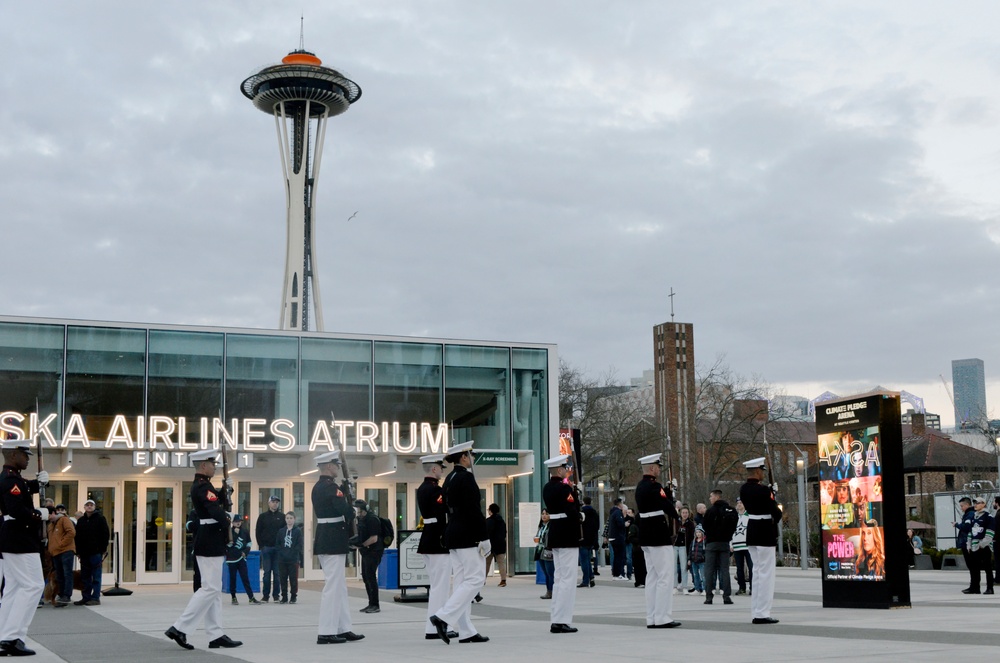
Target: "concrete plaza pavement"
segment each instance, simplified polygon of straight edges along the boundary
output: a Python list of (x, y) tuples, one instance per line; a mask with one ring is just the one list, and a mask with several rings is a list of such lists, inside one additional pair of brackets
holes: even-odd
[(327, 661), (339, 657), (370, 661), (526, 661), (553, 660), (604, 661), (653, 657), (660, 661), (718, 660), (723, 661), (874, 661), (878, 660), (939, 661), (960, 656), (994, 657), (1000, 642), (1000, 596), (962, 595), (969, 575), (958, 571), (910, 571), (912, 608), (891, 610), (822, 609), (819, 570), (778, 568), (773, 616), (781, 620), (776, 626), (751, 626), (748, 596), (734, 596), (735, 605), (703, 605), (704, 596), (674, 595), (673, 616), (684, 625), (674, 630), (646, 630), (643, 590), (599, 576), (597, 588), (578, 589), (574, 624), (581, 630), (575, 634), (549, 634), (548, 627), (550, 602), (538, 598), (545, 591), (526, 575), (509, 579), (507, 588), (497, 588), (497, 577), (488, 578), (483, 602), (473, 607), (473, 622), (490, 643), (449, 645), (423, 639), (426, 603), (394, 603), (395, 591), (382, 591), (380, 614), (359, 614), (367, 602), (361, 581), (348, 582), (354, 631), (367, 637), (361, 642), (322, 646), (315, 645), (320, 583), (301, 582), (297, 605), (250, 606), (243, 595), (239, 606), (230, 605), (228, 594), (223, 597), (223, 623), (227, 634), (246, 643), (236, 650), (209, 650), (203, 630), (187, 634), (197, 650), (185, 651), (162, 635), (186, 606), (191, 586), (140, 586), (128, 597), (104, 597), (100, 607), (39, 608), (30, 630), (28, 646), (37, 650), (36, 662), (138, 661), (142, 663), (223, 661), (227, 659), (259, 663)]

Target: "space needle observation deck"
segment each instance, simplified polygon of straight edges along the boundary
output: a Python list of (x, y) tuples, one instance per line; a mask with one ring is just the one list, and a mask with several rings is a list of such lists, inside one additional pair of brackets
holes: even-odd
[(342, 114), (361, 97), (362, 92), (359, 86), (336, 70), (322, 65), (322, 61), (312, 53), (300, 48), (284, 57), (281, 63), (264, 67), (241, 83), (241, 92), (260, 110), (274, 116), (278, 138), (287, 205), (287, 247), (280, 321), (280, 329), (322, 331), (324, 327), (315, 250), (315, 197), (328, 118)]

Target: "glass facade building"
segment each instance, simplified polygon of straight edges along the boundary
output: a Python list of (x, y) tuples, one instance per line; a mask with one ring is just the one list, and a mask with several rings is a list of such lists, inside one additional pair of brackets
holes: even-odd
[[(122, 582), (181, 582), (193, 569), (183, 526), (192, 474), (186, 456), (189, 451), (215, 445), (230, 450), (237, 511), (252, 525), (272, 494), (282, 498), (282, 510), (296, 512), (311, 546), (312, 516), (308, 495), (315, 480), (313, 455), (343, 445), (360, 493), (401, 530), (417, 528), (420, 518), (414, 494), (422, 479), (419, 456), (471, 438), (479, 449), (506, 451), (500, 463), (475, 467), (485, 505), (497, 501), (507, 522), (511, 572), (534, 572), (533, 547), (518, 546), (519, 503), (539, 503), (544, 476), (538, 468), (557, 442), (557, 359), (554, 345), (501, 343), (153, 325), (0, 317), (0, 438), (27, 438), (37, 433), (56, 499), (76, 511), (88, 497), (96, 500), (119, 539), (108, 564), (119, 558)], [(321, 578), (318, 565), (307, 557), (303, 576)]]

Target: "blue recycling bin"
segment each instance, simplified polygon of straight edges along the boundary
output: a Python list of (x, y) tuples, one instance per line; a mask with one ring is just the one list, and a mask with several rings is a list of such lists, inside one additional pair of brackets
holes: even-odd
[(382, 589), (398, 589), (399, 568), (398, 549), (385, 549), (378, 567), (378, 586)]
[[(246, 560), (251, 587), (251, 592), (257, 595), (260, 591), (260, 583), (261, 579), (260, 566), (260, 554), (259, 550), (253, 550), (248, 553)], [(223, 593), (230, 593), (229, 582), (230, 573), (229, 568), (232, 565), (223, 563)], [(236, 581), (237, 585), (236, 590), (236, 594), (247, 594), (246, 589), (243, 584), (243, 580), (237, 572)]]

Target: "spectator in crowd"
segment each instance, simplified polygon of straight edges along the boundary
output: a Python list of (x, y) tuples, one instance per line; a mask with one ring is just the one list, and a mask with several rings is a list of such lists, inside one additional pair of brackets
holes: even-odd
[(739, 516), (736, 530), (731, 540), (731, 547), (736, 567), (736, 577), (738, 588), (734, 595), (745, 595), (749, 592), (752, 596), (752, 579), (753, 563), (748, 550), (746, 540), (749, 517), (741, 500), (737, 498), (736, 505), (736, 510)]
[(625, 526), (623, 498), (615, 498), (608, 520), (607, 541), (611, 546), (612, 570), (613, 580), (626, 580), (625, 571), (626, 554), (625, 549), (627, 532)]
[(364, 500), (358, 499), (354, 504), (357, 510), (357, 514), (359, 547), (361, 554), (362, 575), (368, 597), (368, 605), (360, 611), (364, 613), (380, 613), (378, 578), (377, 580), (378, 567), (383, 554), (384, 546), (381, 535), (381, 524), (379, 518), (373, 513), (369, 511), (369, 506)]
[(89, 499), (85, 502), (83, 516), (77, 520), (75, 542), (77, 555), (80, 559), (80, 565), (82, 589), (82, 598), (74, 603), (75, 605), (100, 606), (102, 579), (102, 563), (110, 541), (110, 531), (105, 517), (97, 510), (95, 500)]
[(704, 519), (704, 515), (707, 509), (706, 505), (703, 503), (698, 503), (696, 506), (696, 512), (694, 516), (694, 520), (696, 525), (703, 525)]
[(624, 516), (626, 535), (625, 549), (626, 565), (626, 579), (631, 580), (633, 572), (633, 547), (628, 537), (628, 532), (635, 521), (635, 512), (630, 508), (626, 507), (624, 510)]
[(493, 503), (488, 506), (489, 515), (486, 519), (487, 534), (491, 544), (491, 551), (485, 560), (487, 578), (495, 559), (501, 578), (498, 587), (506, 587), (507, 571), (506, 559), (507, 545), (507, 526), (500, 513), (499, 504)]
[(535, 559), (541, 566), (545, 579), (546, 589), (546, 593), (539, 598), (544, 599), (551, 599), (554, 579), (554, 557), (551, 549), (548, 545), (549, 517), (549, 513), (546, 509), (542, 509), (538, 530), (534, 539), (536, 546)]
[(241, 526), (245, 523), (240, 515), (236, 514), (233, 518), (231, 540), (226, 547), (226, 564), (229, 570), (229, 587), (231, 595), (231, 601), (233, 605), (238, 605), (237, 592), (237, 572), (242, 580), (250, 604), (260, 604), (254, 596), (250, 582), (246, 558), (251, 546), (251, 539), (249, 531)]
[[(679, 510), (679, 517), (674, 540), (675, 568), (676, 568), (674, 593), (678, 594), (684, 591), (688, 584), (688, 572), (689, 568), (688, 553), (694, 537), (695, 524), (691, 516), (690, 509), (686, 506), (681, 506)], [(693, 585), (688, 589), (688, 593), (694, 593)]]
[(694, 585), (694, 592), (699, 595), (704, 593), (703, 575), (705, 560), (705, 541), (704, 530), (700, 524), (695, 529), (695, 535), (691, 545), (689, 560), (691, 564), (692, 581)]
[(981, 593), (978, 587), (979, 581), (978, 574), (975, 570), (975, 564), (971, 557), (967, 544), (967, 540), (973, 526), (975, 518), (975, 514), (970, 497), (962, 497), (959, 501), (959, 505), (963, 512), (961, 521), (951, 523), (957, 529), (956, 546), (962, 551), (970, 576), (969, 587), (961, 591), (966, 594)]
[[(969, 586), (975, 590), (967, 593), (980, 594), (980, 582), (981, 572), (985, 572), (986, 578), (986, 588), (983, 594), (994, 594), (994, 581), (992, 569), (992, 560), (990, 552), (994, 537), (994, 520), (986, 508), (986, 501), (982, 496), (974, 499), (973, 525), (967, 537), (966, 546), (969, 552), (968, 558), (974, 563), (974, 570), (970, 569), (974, 574), (974, 583)], [(884, 574), (884, 544), (881, 551), (882, 566), (881, 570)], [(866, 540), (862, 536), (862, 544)], [(876, 542), (878, 537), (872, 537)]]
[(592, 587), (597, 583), (593, 580), (594, 568), (592, 557), (594, 552), (598, 547), (598, 541), (600, 529), (600, 517), (597, 511), (592, 505), (592, 498), (588, 496), (583, 498), (584, 505), (581, 510), (584, 516), (583, 527), (583, 539), (580, 549), (580, 565), (583, 571), (583, 575), (580, 587)]
[(639, 528), (637, 523), (634, 518), (627, 533), (629, 543), (632, 549), (632, 557), (634, 576), (634, 586), (637, 588), (645, 588), (647, 572), (644, 553), (640, 544), (639, 533)]
[(280, 604), (286, 603), (295, 604), (297, 600), (298, 582), (298, 570), (303, 557), (304, 547), (302, 530), (296, 526), (296, 518), (294, 512), (290, 511), (284, 515), (285, 526), (276, 533), (273, 547), (276, 552), (277, 566), (281, 595)]
[(73, 570), (76, 547), (75, 542), (76, 529), (68, 515), (65, 505), (59, 503), (49, 517), (48, 530), (48, 551), (51, 557), (55, 573), (55, 591), (52, 604), (56, 607), (64, 607), (70, 603), (73, 590)]
[(706, 593), (705, 604), (712, 604), (717, 577), (720, 581), (724, 604), (732, 604), (730, 576), (728, 572), (730, 543), (738, 523), (738, 513), (723, 498), (722, 491), (717, 489), (710, 492), (711, 507), (706, 511), (704, 519), (705, 541), (705, 561)]
[(267, 603), (271, 595), (276, 602), (279, 597), (279, 571), (277, 567), (277, 548), (273, 545), (280, 530), (285, 527), (285, 515), (279, 511), (280, 501), (278, 495), (271, 495), (268, 500), (268, 510), (259, 515), (255, 527), (255, 535), (260, 551), (261, 570), (263, 574), (261, 602)]

